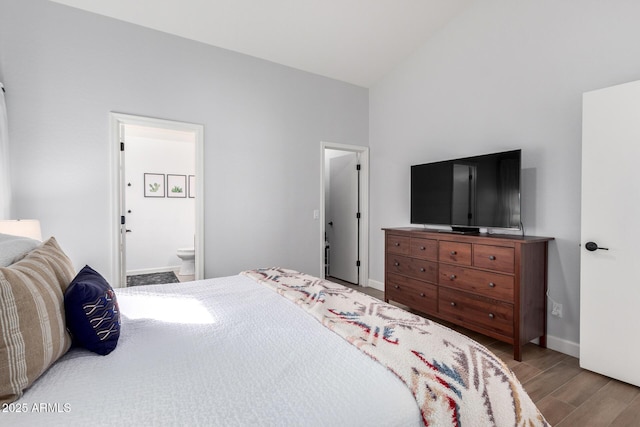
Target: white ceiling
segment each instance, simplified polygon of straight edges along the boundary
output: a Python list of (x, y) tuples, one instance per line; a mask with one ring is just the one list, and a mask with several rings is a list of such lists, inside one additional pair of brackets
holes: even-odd
[(413, 52), (460, 11), (471, 4), (472, 0), (70, 0), (50, 0), (60, 3), (223, 48), (365, 87), (370, 87)]
[(128, 124), (125, 127), (125, 134), (127, 139), (132, 138), (139, 138), (159, 140), (175, 142), (180, 142), (195, 143), (195, 133), (192, 131), (184, 131), (158, 127), (153, 127)]

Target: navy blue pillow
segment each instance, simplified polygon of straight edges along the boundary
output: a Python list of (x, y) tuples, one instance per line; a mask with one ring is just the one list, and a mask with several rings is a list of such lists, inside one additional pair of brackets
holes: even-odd
[(65, 292), (64, 300), (67, 328), (72, 336), (74, 345), (80, 346), (98, 354), (106, 355), (115, 349), (120, 335), (120, 315), (116, 297), (112, 288), (100, 274), (87, 265), (75, 277)]

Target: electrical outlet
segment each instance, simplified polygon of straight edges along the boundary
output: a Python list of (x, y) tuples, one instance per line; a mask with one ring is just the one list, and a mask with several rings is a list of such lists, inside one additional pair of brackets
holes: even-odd
[(559, 303), (553, 302), (552, 312), (551, 314), (560, 318), (564, 317), (563, 316), (563, 307), (561, 303)]

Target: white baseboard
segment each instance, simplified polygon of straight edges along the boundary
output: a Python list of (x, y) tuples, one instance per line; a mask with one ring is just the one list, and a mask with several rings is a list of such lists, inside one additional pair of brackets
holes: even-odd
[(378, 290), (383, 291), (384, 291), (384, 283), (371, 279), (369, 279), (367, 285), (367, 287), (371, 287)]
[(564, 339), (549, 335), (547, 335), (547, 348), (569, 355), (574, 357), (579, 358), (580, 351), (580, 347), (579, 343), (572, 342)]
[(133, 270), (127, 271), (126, 274), (128, 276), (130, 275), (147, 274), (164, 272), (175, 271), (180, 269), (179, 265), (177, 266), (162, 267), (156, 268), (143, 269)]

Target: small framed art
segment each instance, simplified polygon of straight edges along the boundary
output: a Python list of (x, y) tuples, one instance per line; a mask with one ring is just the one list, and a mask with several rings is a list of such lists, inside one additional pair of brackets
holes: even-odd
[(144, 173), (144, 197), (154, 197), (165, 198), (165, 174)]
[(191, 198), (195, 198), (195, 191), (196, 193), (195, 184), (195, 176), (193, 175), (189, 175), (188, 178), (188, 197)]
[(167, 174), (167, 197), (172, 198), (187, 198), (187, 175), (179, 175)]

